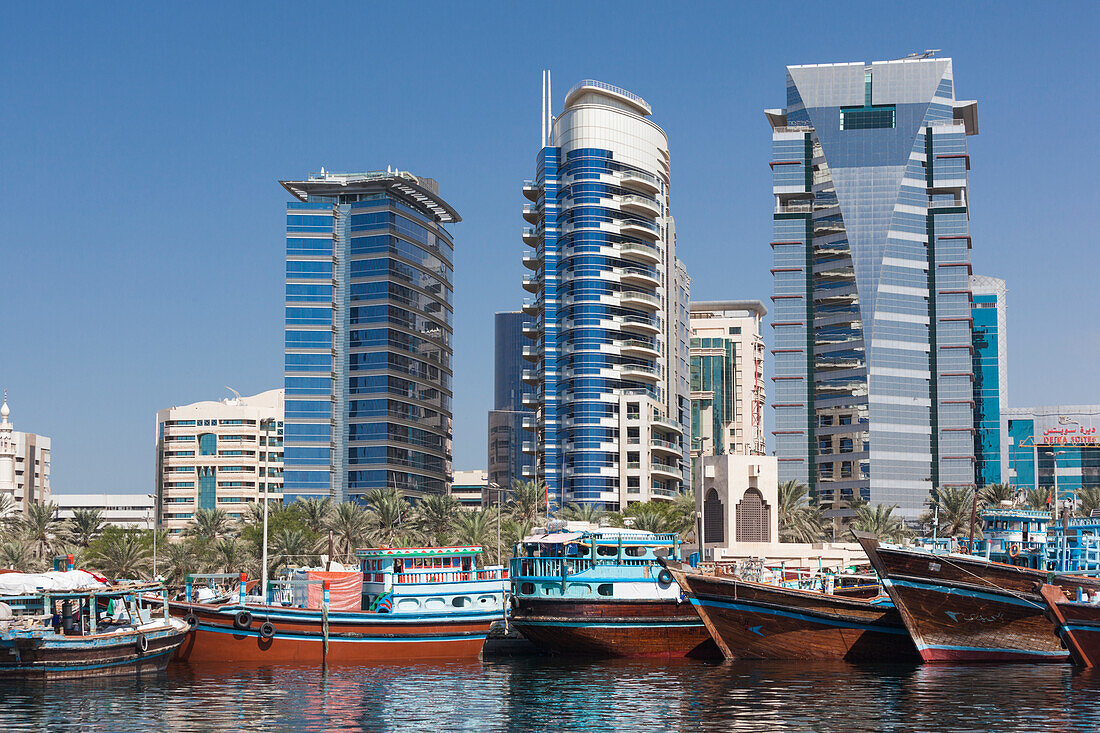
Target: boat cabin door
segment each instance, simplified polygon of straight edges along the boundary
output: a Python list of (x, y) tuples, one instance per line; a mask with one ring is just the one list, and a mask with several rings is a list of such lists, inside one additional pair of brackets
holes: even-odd
[(462, 571), (470, 571), (472, 563), (472, 558), (469, 556), (462, 556)]

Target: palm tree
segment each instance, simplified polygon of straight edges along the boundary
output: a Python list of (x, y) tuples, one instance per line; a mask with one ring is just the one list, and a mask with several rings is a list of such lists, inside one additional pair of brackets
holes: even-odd
[[(959, 537), (968, 533), (973, 512), (975, 496), (973, 490), (956, 487), (939, 487), (931, 492), (928, 502), (931, 512), (930, 519), (938, 515), (938, 534), (947, 537)], [(976, 536), (980, 536), (980, 527), (975, 522), (975, 530)]]
[(201, 565), (193, 541), (186, 540), (179, 542), (172, 542), (164, 544), (158, 562), (158, 572), (163, 574), (167, 585), (178, 586), (184, 583), (188, 575), (199, 572)]
[(880, 504), (873, 507), (866, 505), (861, 506), (856, 509), (856, 516), (851, 526), (852, 529), (873, 535), (876, 539), (893, 542), (901, 541), (909, 536), (909, 532), (901, 518), (891, 514), (897, 505), (888, 506)]
[(33, 556), (31, 544), (15, 539), (0, 545), (0, 566), (10, 570), (16, 570), (29, 571)]
[(139, 532), (111, 528), (115, 531), (105, 531), (90, 555), (89, 561), (105, 575), (112, 578), (140, 578), (146, 571), (151, 555), (149, 549), (143, 541)]
[(273, 566), (271, 570), (276, 570), (284, 565), (312, 563), (316, 555), (315, 550), (306, 533), (301, 530), (285, 527), (277, 530), (272, 538), (272, 550), (271, 561)]
[[(453, 534), (455, 542), (461, 545), (478, 545), (484, 548), (484, 557), (495, 564), (500, 562), (496, 544), (497, 520), (499, 516), (499, 507), (487, 509), (479, 509), (459, 513), (454, 519)], [(503, 545), (503, 523), (501, 529)]]
[(656, 533), (664, 533), (672, 531), (671, 524), (667, 515), (660, 507), (648, 502), (643, 505), (636, 505), (630, 509), (635, 510), (629, 513), (633, 519), (632, 525), (634, 529)]
[(345, 561), (353, 561), (355, 549), (360, 546), (369, 534), (369, 520), (367, 511), (359, 504), (352, 502), (338, 504), (326, 521), (325, 527), (333, 533), (336, 551), (342, 553)]
[(211, 543), (231, 534), (232, 524), (227, 512), (221, 509), (200, 509), (196, 510), (192, 521), (185, 530), (185, 535), (201, 539)]
[(599, 524), (600, 520), (605, 517), (608, 513), (593, 504), (568, 504), (563, 511), (563, 517), (569, 521), (587, 522), (591, 524)]
[(1051, 487), (1040, 487), (1033, 489), (1027, 489), (1025, 497), (1025, 502), (1032, 510), (1041, 511), (1049, 511), (1054, 503), (1053, 492)]
[(511, 497), (507, 504), (507, 511), (518, 521), (529, 521), (536, 524), (540, 506), (545, 509), (545, 501), (546, 487), (542, 480), (534, 479), (525, 482), (514, 478)]
[(245, 561), (244, 545), (234, 537), (224, 537), (213, 546), (213, 554), (219, 568), (224, 573), (240, 572)]
[(368, 514), (368, 526), (374, 541), (388, 545), (395, 543), (402, 532), (404, 523), (410, 512), (411, 508), (408, 502), (397, 489), (387, 489), (372, 489), (364, 495), (364, 499), (369, 507)]
[(451, 528), (456, 516), (461, 509), (457, 500), (452, 495), (432, 495), (422, 498), (415, 508), (415, 524), (419, 531), (437, 545), (444, 545), (448, 543)]
[(20, 528), (24, 536), (36, 549), (38, 559), (44, 560), (49, 553), (56, 539), (55, 533), (60, 524), (57, 516), (58, 506), (51, 502), (29, 504), (20, 522)]
[(323, 530), (325, 523), (332, 511), (332, 500), (327, 497), (320, 499), (311, 498), (298, 501), (293, 505), (294, 509), (308, 528), (313, 531), (319, 533)]
[(806, 485), (795, 480), (789, 480), (778, 485), (778, 512), (779, 534), (780, 542), (813, 542), (822, 539), (824, 535), (823, 520), (818, 510), (809, 504), (809, 490)]
[(66, 530), (69, 539), (79, 546), (85, 548), (89, 546), (101, 533), (105, 524), (102, 518), (100, 510), (95, 508), (75, 508), (72, 518), (68, 520)]
[(15, 516), (17, 505), (12, 495), (3, 492), (0, 496), (0, 529)]
[(1093, 511), (1100, 510), (1100, 488), (1094, 487), (1083, 487), (1077, 491), (1077, 495), (1078, 507), (1077, 512), (1079, 516), (1086, 517), (1091, 516)]
[(985, 486), (980, 493), (980, 500), (989, 505), (995, 506), (1006, 501), (1015, 502), (1017, 490), (1013, 486), (1003, 483), (996, 483)]

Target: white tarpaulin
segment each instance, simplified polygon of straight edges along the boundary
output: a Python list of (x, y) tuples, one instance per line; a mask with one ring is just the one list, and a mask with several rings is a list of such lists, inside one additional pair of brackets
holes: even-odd
[(106, 588), (106, 584), (99, 581), (92, 574), (79, 570), (70, 571), (51, 571), (36, 574), (26, 573), (6, 573), (0, 574), (0, 596), (11, 596), (26, 595), (44, 591), (73, 591), (89, 589)]

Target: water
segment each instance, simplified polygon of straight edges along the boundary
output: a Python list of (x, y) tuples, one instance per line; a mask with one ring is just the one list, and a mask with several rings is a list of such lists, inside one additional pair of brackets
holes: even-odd
[(148, 678), (65, 682), (47, 685), (0, 683), (0, 729), (6, 731), (333, 731), (715, 731), (1083, 731), (1100, 729), (1100, 675), (1060, 665), (947, 666), (855, 666), (842, 663), (710, 663), (691, 661), (586, 661), (526, 657), (468, 663), (333, 668), (326, 672), (311, 668), (238, 669), (171, 667), (165, 675)]

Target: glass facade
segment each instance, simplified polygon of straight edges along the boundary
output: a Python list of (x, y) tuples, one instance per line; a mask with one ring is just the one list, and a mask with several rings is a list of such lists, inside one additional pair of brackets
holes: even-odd
[[(524, 230), (524, 242), (532, 248), (523, 260), (530, 271), (522, 286), (535, 297), (524, 305), (526, 345), (522, 355), (531, 365), (533, 391), (523, 399), (536, 413), (525, 449), (535, 457), (535, 475), (546, 482), (552, 503), (593, 504), (616, 510), (626, 489), (627, 460), (620, 454), (619, 397), (627, 392), (652, 398), (662, 406), (661, 415), (669, 424), (653, 438), (680, 447), (689, 412), (686, 384), (680, 385), (681, 339), (686, 336), (686, 295), (682, 320), (676, 306), (677, 293), (690, 287), (685, 277), (677, 277), (673, 223), (668, 211), (669, 161), (665, 134), (648, 119), (649, 106), (635, 95), (599, 82), (584, 81), (566, 95), (565, 110), (547, 126), (548, 135), (536, 161), (536, 178), (524, 186), (524, 194), (532, 203), (524, 208), (524, 218), (533, 225)], [(639, 500), (645, 497), (640, 488), (668, 497), (676, 494), (682, 481), (683, 460), (664, 455), (646, 464), (645, 474), (634, 468)]]
[(1047, 489), (1054, 493), (1056, 483), (1059, 500), (1072, 499), (1081, 488), (1100, 488), (1100, 406), (1071, 406), (1008, 408), (1003, 409), (1007, 427), (1005, 435), (1008, 446), (1008, 482), (1020, 490)]
[(458, 214), (439, 198), (436, 183), (401, 171), (357, 174), (320, 173), (304, 181), (283, 181), (284, 187), (298, 200), (287, 205), (285, 369), (285, 496), (331, 496), (340, 501), (353, 500), (369, 490), (388, 487), (413, 495), (446, 493), (450, 478), (452, 433), (453, 241), (444, 224), (459, 221)]
[[(725, 453), (725, 443), (722, 439), (728, 426), (735, 418), (736, 370), (736, 341), (722, 338), (692, 338), (690, 342), (691, 356), (691, 392), (695, 395), (692, 400), (692, 415), (691, 450), (710, 453)], [(711, 442), (717, 439), (720, 444), (703, 445), (703, 436), (709, 436)], [(708, 419), (709, 425), (703, 426), (703, 418)]]
[(787, 67), (787, 107), (766, 112), (773, 126), (774, 266), (775, 445), (781, 480), (803, 481), (821, 506), (854, 499), (898, 506), (899, 515), (917, 517), (932, 486), (972, 487), (975, 481), (974, 406), (970, 298), (966, 136), (977, 132), (975, 105), (955, 100), (950, 59), (929, 59)]
[[(523, 395), (531, 393), (532, 387), (523, 380), (524, 370), (528, 365), (521, 356), (525, 339), (523, 333), (525, 314), (517, 311), (496, 313), (494, 319), (494, 410), (490, 411), (488, 425), (488, 481), (502, 488), (510, 488), (515, 480), (525, 480), (533, 476), (534, 458), (532, 454), (523, 452), (524, 430), (522, 425), (524, 417), (532, 420), (535, 413), (523, 405)], [(497, 496), (491, 493), (488, 500), (495, 503)]]
[(1007, 445), (1002, 439), (1002, 422), (1001, 409), (1007, 398), (1007, 354), (1005, 340), (1005, 285), (1002, 279), (971, 275), (974, 388), (975, 407), (974, 412), (976, 475), (976, 482), (979, 487), (1004, 482), (1004, 467), (1007, 460)]

